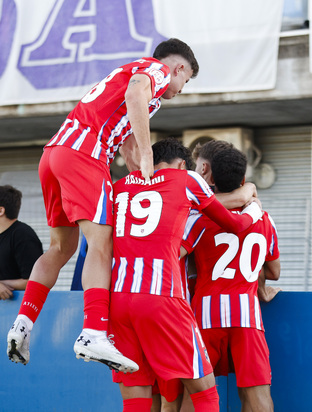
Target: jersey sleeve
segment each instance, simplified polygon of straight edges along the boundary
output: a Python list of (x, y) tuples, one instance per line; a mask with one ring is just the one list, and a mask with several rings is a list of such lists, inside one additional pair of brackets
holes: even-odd
[(214, 194), (209, 186), (203, 178), (197, 173), (193, 171), (187, 171), (186, 191), (186, 195), (189, 200), (193, 205), (196, 208), (200, 210), (204, 209), (215, 199), (216, 199)]
[(272, 261), (278, 259), (280, 254), (279, 255), (278, 240), (278, 236), (275, 224), (271, 216), (267, 213), (265, 213), (265, 214), (267, 218), (267, 224), (271, 226), (270, 235), (270, 239), (268, 239), (269, 245), (268, 252), (266, 257), (266, 261)]
[(196, 210), (191, 210), (185, 227), (183, 236), (181, 244), (186, 250), (188, 254), (192, 252), (202, 236), (205, 231), (205, 224), (204, 220), (203, 215)]

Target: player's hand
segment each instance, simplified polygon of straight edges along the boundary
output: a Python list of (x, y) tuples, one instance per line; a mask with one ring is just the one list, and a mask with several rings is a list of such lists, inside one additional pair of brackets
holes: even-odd
[(246, 207), (252, 203), (252, 202), (256, 202), (260, 208), (261, 210), (262, 208), (262, 204), (260, 200), (259, 199), (259, 198), (253, 196), (244, 206), (245, 207)]
[(143, 177), (145, 178), (146, 182), (150, 182), (150, 178), (153, 176), (154, 172), (153, 160), (153, 156), (152, 154), (150, 155), (146, 155), (141, 157), (140, 165), (140, 169)]
[(5, 285), (1, 282), (0, 283), (0, 300), (5, 300), (11, 298), (13, 295), (13, 289)]
[(282, 291), (282, 289), (278, 287), (266, 286), (263, 287), (265, 288), (258, 288), (258, 299), (264, 302), (270, 302), (276, 296), (278, 292)]

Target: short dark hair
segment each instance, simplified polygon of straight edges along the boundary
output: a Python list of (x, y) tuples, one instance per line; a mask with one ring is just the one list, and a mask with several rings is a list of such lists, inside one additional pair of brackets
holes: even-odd
[(195, 78), (197, 76), (199, 69), (199, 65), (191, 48), (187, 44), (180, 40), (175, 38), (171, 38), (167, 40), (160, 43), (156, 48), (153, 54), (153, 57), (160, 60), (169, 56), (170, 55), (179, 55), (186, 59), (189, 63), (193, 72), (191, 78)]
[(200, 143), (196, 145), (192, 153), (193, 159), (196, 160), (200, 157), (207, 161), (211, 164), (214, 154), (225, 149), (234, 147), (233, 144), (223, 140), (217, 140), (213, 139), (202, 145)]
[(10, 185), (3, 185), (5, 186), (0, 186), (0, 207), (4, 207), (5, 209), (5, 214), (8, 219), (17, 219), (20, 209), (21, 206), (22, 192)]
[(190, 150), (181, 143), (178, 139), (171, 137), (159, 141), (152, 145), (154, 166), (161, 162), (165, 162), (169, 164), (173, 162), (173, 161), (177, 159), (181, 159), (185, 161), (186, 165), (186, 169), (192, 169), (193, 165), (191, 154)]
[(231, 148), (227, 148), (218, 152), (214, 154), (211, 164), (211, 168), (214, 181), (216, 186), (220, 192), (230, 192), (240, 187), (241, 183), (244, 178), (246, 172), (247, 164), (247, 158), (244, 153), (233, 147)]

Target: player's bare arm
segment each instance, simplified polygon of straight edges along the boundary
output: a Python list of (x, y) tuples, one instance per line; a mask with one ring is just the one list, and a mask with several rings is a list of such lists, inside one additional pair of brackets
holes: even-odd
[[(278, 280), (280, 271), (280, 262), (278, 258), (277, 260), (265, 262), (265, 263), (259, 275), (258, 282), (258, 289), (257, 291), (259, 300), (266, 302), (270, 302), (277, 294), (278, 292), (282, 290), (280, 287), (274, 287), (265, 285), (266, 279), (266, 273), (273, 278), (270, 280)], [(275, 277), (273, 276), (275, 272)], [(273, 271), (273, 273), (270, 272)]]
[(141, 158), (139, 148), (137, 143), (133, 134), (128, 138), (127, 138), (123, 144), (119, 149), (120, 154), (123, 158), (126, 164), (128, 171), (130, 172), (141, 169), (140, 168), (140, 162)]
[(144, 178), (149, 181), (154, 172), (153, 163), (153, 155), (151, 147), (150, 136), (149, 111), (148, 103), (152, 99), (151, 82), (149, 76), (142, 74), (135, 74), (131, 79), (125, 94), (125, 101), (126, 101), (128, 117), (137, 143), (139, 148), (141, 158), (140, 163), (140, 168)]
[[(239, 188), (229, 193), (216, 193), (217, 198), (227, 209), (231, 209), (239, 207), (246, 206), (257, 198), (257, 192), (256, 187), (252, 182), (248, 182)], [(261, 207), (261, 203), (259, 206)]]

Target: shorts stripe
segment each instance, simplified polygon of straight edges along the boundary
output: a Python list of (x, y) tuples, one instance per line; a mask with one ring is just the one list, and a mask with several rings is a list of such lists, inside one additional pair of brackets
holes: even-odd
[(105, 189), (105, 178), (103, 181), (101, 194), (97, 205), (97, 208), (95, 216), (93, 220), (93, 222), (98, 223), (105, 224), (107, 219), (106, 211), (107, 197)]
[(197, 340), (195, 331), (193, 326), (192, 325), (193, 343), (194, 348), (193, 363), (193, 370), (194, 372), (193, 379), (196, 379), (204, 376), (203, 365), (200, 353), (198, 342)]

